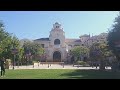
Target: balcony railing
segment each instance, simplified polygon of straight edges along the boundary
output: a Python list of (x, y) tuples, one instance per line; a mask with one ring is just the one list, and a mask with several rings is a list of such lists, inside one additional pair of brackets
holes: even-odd
[(55, 48), (60, 48), (60, 45), (54, 45)]

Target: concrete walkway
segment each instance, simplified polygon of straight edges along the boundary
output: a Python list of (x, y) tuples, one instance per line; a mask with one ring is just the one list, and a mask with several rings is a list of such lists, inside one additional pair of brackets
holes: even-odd
[[(48, 64), (43, 64), (45, 65), (40, 64), (39, 67), (37, 63), (36, 66), (35, 64), (33, 68), (33, 65), (25, 66), (18, 66), (20, 67), (16, 66), (13, 68), (18, 69), (97, 69), (95, 68), (97, 67), (95, 67), (91, 68), (93, 67), (80, 67), (74, 66), (73, 68), (73, 65), (64, 65), (64, 67), (61, 65), (56, 64), (52, 64), (52, 65), (48, 67)], [(12, 69), (13, 67), (14, 66), (10, 66), (9, 69)], [(107, 69), (111, 69), (111, 67), (107, 67), (109, 68), (105, 68)], [(98, 69), (100, 68), (98, 66), (97, 70)]]

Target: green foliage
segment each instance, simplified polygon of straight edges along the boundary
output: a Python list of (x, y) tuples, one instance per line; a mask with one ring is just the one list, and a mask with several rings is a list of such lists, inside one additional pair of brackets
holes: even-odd
[(120, 12), (117, 17), (115, 19), (114, 24), (113, 24), (111, 29), (109, 30), (108, 39), (107, 37), (109, 49), (115, 54), (119, 61), (120, 57), (120, 47), (116, 47), (116, 45), (120, 45)]
[(108, 45), (104, 43), (94, 43), (90, 48), (90, 57), (92, 61), (99, 61), (100, 63), (100, 69), (103, 70), (105, 69), (105, 64), (104, 61), (105, 63), (104, 59), (105, 61), (107, 57), (111, 55), (111, 51), (108, 49)]
[(78, 66), (79, 65), (81, 65), (85, 66), (86, 64), (86, 62), (82, 61), (77, 61)]
[(110, 50), (108, 49), (108, 45), (104, 43), (93, 43), (93, 44), (90, 48), (90, 57), (98, 59), (96, 58), (104, 58), (111, 55), (112, 54)]
[(18, 48), (19, 46), (19, 40), (17, 39), (18, 38), (9, 33), (5, 31), (3, 22), (0, 22), (0, 57), (4, 57), (8, 59), (10, 58), (11, 60), (13, 57), (11, 50), (14, 48)]
[(83, 46), (78, 46), (74, 47), (71, 51), (71, 54), (75, 56), (75, 57), (79, 57), (79, 56), (84, 54), (89, 53), (89, 49), (87, 47)]
[(35, 60), (31, 62), (34, 63), (32, 64), (37, 63), (39, 62)]
[(103, 43), (100, 44), (101, 55), (104, 57), (110, 56), (111, 53), (109, 49), (108, 48), (107, 44)]
[(13, 49), (17, 49), (19, 51), (15, 54), (15, 62), (17, 61), (22, 62), (26, 62), (27, 58), (28, 58), (27, 55), (28, 54), (32, 56), (30, 57), (34, 57), (35, 60), (35, 57), (40, 55), (44, 53), (44, 49), (40, 46), (42, 45), (29, 41), (29, 40), (23, 43), (23, 44), (22, 46), (19, 40), (16, 36), (9, 33), (5, 31), (4, 25), (2, 21), (0, 21), (0, 58), (5, 57), (7, 59), (9, 59), (14, 60), (14, 57), (12, 51)]
[(28, 41), (29, 42), (25, 42), (23, 45), (24, 50), (24, 54), (31, 53), (33, 55), (40, 55), (44, 53), (44, 49), (42, 48), (40, 44), (36, 43), (35, 43)]
[(40, 44), (29, 41), (25, 41), (27, 42), (24, 42), (22, 47), (24, 51), (23, 53), (24, 57), (27, 57), (27, 54), (31, 54), (29, 55), (32, 56), (32, 59), (37, 60), (37, 56), (38, 57), (43, 54), (44, 54), (44, 48), (42, 48)]

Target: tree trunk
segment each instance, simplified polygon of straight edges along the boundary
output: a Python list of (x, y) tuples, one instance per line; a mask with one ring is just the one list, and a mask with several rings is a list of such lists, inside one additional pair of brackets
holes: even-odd
[(120, 71), (120, 57), (117, 53), (116, 56), (116, 58), (112, 64), (112, 71), (116, 72), (119, 71)]
[(22, 63), (21, 61), (21, 65), (22, 67)]
[(18, 69), (19, 67), (19, 59), (18, 61)]
[(113, 72), (117, 72), (118, 70), (118, 63), (119, 62), (115, 61), (112, 63), (112, 67), (111, 67)]
[(120, 62), (120, 56), (118, 55), (116, 55), (117, 62)]
[(100, 70), (105, 70), (105, 64), (104, 60), (101, 60), (100, 63)]

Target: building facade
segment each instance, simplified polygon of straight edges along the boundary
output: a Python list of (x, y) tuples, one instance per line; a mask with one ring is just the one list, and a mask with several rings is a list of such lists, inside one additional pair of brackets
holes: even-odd
[(81, 42), (79, 38), (77, 39), (66, 39), (65, 36), (65, 32), (64, 32), (62, 27), (61, 29), (61, 24), (60, 24), (56, 22), (57, 23), (53, 24), (53, 27), (51, 31), (50, 30), (50, 34), (48, 38), (42, 38), (34, 40), (35, 43), (38, 43), (42, 45), (42, 46), (45, 50), (46, 57), (47, 61), (55, 61), (53, 62), (63, 61), (67, 60), (67, 54), (73, 47), (82, 44), (79, 42)]
[(68, 52), (73, 48), (76, 46), (78, 46), (83, 45), (88, 47), (92, 45), (93, 42), (98, 41), (106, 41), (106, 36), (108, 35), (104, 33), (98, 36), (94, 36), (90, 37), (90, 35), (86, 35), (86, 34), (81, 36), (77, 39), (68, 39), (65, 37), (65, 33), (63, 29), (62, 27), (61, 29), (61, 23), (60, 25), (57, 21), (54, 25), (53, 23), (52, 31), (51, 29), (50, 34), (48, 38), (42, 38), (34, 40), (35, 43), (38, 43), (42, 45), (42, 46), (45, 50), (46, 60), (49, 61), (57, 62), (69, 60), (67, 59), (68, 57)]

